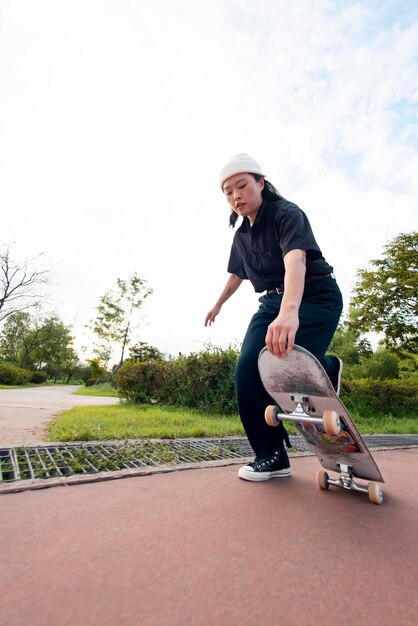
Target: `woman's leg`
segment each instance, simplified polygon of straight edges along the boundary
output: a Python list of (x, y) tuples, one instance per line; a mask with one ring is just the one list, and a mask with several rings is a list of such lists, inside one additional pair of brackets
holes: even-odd
[(235, 384), (239, 414), (249, 441), (257, 458), (266, 458), (279, 449), (283, 448), (283, 441), (285, 434), (284, 427), (270, 428), (264, 420), (264, 412), (267, 405), (275, 403), (262, 384), (258, 369), (258, 356), (261, 350), (265, 345), (265, 339), (268, 325), (277, 317), (282, 296), (276, 295), (269, 296), (265, 295), (260, 298), (260, 308), (251, 320), (243, 342), (235, 374)]
[[(251, 321), (244, 339), (235, 375), (235, 382), (239, 414), (249, 441), (258, 458), (267, 458), (283, 447), (285, 431), (282, 425), (276, 428), (269, 427), (264, 420), (265, 407), (274, 402), (262, 385), (258, 370), (258, 354), (265, 345), (265, 339), (268, 325), (277, 317), (283, 296), (275, 295), (269, 296), (265, 295), (260, 298), (260, 308)], [(323, 364), (327, 370), (333, 362), (324, 356), (338, 323), (342, 308), (342, 298), (336, 282), (331, 277), (306, 286), (299, 312), (300, 323), (295, 342), (313, 353)]]

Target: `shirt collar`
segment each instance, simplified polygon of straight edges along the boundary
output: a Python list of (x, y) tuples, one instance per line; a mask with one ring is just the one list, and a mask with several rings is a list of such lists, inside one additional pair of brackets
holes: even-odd
[(260, 222), (265, 209), (265, 202), (264, 199), (257, 213), (256, 218), (254, 222), (254, 225)]
[(250, 226), (250, 223), (248, 217), (244, 217), (241, 225), (238, 229), (242, 232), (251, 232), (252, 228), (261, 221), (265, 208), (265, 202), (264, 199), (257, 213), (256, 218), (254, 222), (253, 227)]

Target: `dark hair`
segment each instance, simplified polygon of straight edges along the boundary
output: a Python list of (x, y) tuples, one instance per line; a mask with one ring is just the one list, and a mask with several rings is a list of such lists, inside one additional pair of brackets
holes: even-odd
[[(257, 174), (251, 174), (257, 182), (264, 178), (264, 187), (261, 193), (263, 200), (269, 202), (276, 201), (283, 197), (277, 189), (268, 180), (263, 177)], [(232, 210), (229, 218), (229, 223), (230, 227), (234, 228), (239, 215)]]

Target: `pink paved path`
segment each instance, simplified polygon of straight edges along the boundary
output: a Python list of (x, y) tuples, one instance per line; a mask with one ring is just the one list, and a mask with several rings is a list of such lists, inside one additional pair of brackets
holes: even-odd
[(319, 465), (314, 457), (293, 458), (293, 478), (257, 484), (237, 480), (235, 466), (193, 470), (12, 494), (0, 495), (2, 527), (0, 540), (1, 560), (0, 624), (6, 626), (110, 626), (269, 625), (356, 626), (394, 626), (418, 624), (418, 490), (416, 485), (418, 448), (374, 453), (386, 480), (384, 505), (371, 505), (366, 496), (331, 489), (325, 493), (316, 488), (315, 477)]

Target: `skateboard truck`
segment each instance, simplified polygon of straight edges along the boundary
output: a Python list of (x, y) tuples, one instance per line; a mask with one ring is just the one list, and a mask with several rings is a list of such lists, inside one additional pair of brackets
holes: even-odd
[(327, 490), (330, 484), (347, 490), (352, 490), (368, 494), (370, 502), (377, 504), (381, 504), (383, 500), (383, 493), (377, 482), (371, 482), (367, 484), (367, 487), (359, 484), (354, 481), (353, 467), (342, 463), (337, 463), (340, 469), (338, 479), (330, 478), (329, 474), (324, 469), (317, 472), (317, 482), (320, 489)]
[(301, 394), (292, 394), (291, 399), (296, 405), (295, 410), (291, 413), (280, 413), (279, 408), (274, 405), (269, 405), (265, 411), (265, 421), (271, 426), (278, 426), (281, 420), (285, 420), (293, 422), (315, 424), (319, 424), (323, 425), (325, 432), (329, 435), (338, 435), (341, 430), (340, 418), (337, 412), (332, 410), (325, 410), (322, 416), (313, 416), (308, 413), (309, 407), (309, 398)]

